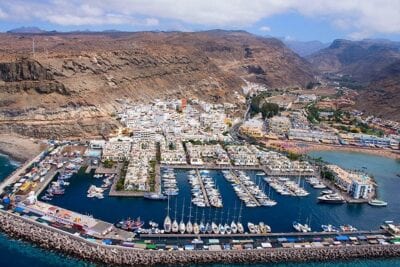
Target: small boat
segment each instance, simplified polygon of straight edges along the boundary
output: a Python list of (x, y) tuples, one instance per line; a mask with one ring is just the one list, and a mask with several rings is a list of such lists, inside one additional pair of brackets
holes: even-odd
[(47, 195), (45, 195), (41, 197), (42, 200), (46, 201), (50, 201), (53, 199)]
[(145, 223), (145, 222), (140, 220), (140, 217), (138, 217), (137, 220), (130, 220), (132, 219), (123, 220), (115, 224), (116, 227), (125, 230), (130, 231), (134, 231), (142, 227)]
[(321, 225), (322, 230), (325, 232), (338, 232), (339, 230), (334, 226), (330, 224), (326, 225)]
[(218, 234), (219, 233), (219, 229), (218, 225), (214, 222), (213, 221), (211, 225), (212, 229), (212, 230), (214, 234)]
[(196, 221), (193, 226), (193, 233), (197, 235), (200, 233), (200, 228), (198, 224), (197, 223)]
[(238, 228), (236, 223), (233, 221), (232, 220), (230, 227), (232, 231), (233, 234), (236, 234), (238, 232)]
[(374, 200), (370, 200), (368, 203), (369, 205), (379, 207), (384, 207), (388, 205), (388, 203), (382, 200), (376, 199), (372, 199)]
[(238, 233), (243, 234), (244, 232), (244, 227), (242, 223), (240, 222), (237, 223)]
[(212, 228), (212, 224), (208, 223), (207, 222), (205, 228), (206, 226), (206, 231), (208, 234), (212, 234), (213, 230)]
[(206, 228), (203, 222), (201, 222), (199, 228), (200, 228), (200, 232), (203, 234), (207, 233), (206, 232)]
[(248, 222), (248, 226), (247, 224), (250, 233), (254, 234), (256, 232), (255, 225), (253, 224), (254, 223)]
[(166, 200), (167, 198), (168, 197), (162, 194), (153, 193), (149, 193), (149, 192), (144, 194), (144, 198), (152, 200)]
[(176, 219), (174, 219), (173, 223), (172, 221), (172, 225), (171, 229), (172, 233), (178, 233), (179, 231), (179, 225)]
[(358, 229), (350, 225), (341, 225), (340, 227), (341, 231), (346, 232), (353, 232), (358, 230)]
[(319, 202), (323, 203), (332, 204), (342, 204), (346, 202), (344, 198), (338, 194), (336, 193), (332, 193), (334, 194), (325, 194), (317, 198)]
[(223, 224), (221, 224), (223, 223), (219, 224), (218, 229), (219, 227), (219, 233), (221, 234), (225, 234), (225, 229)]

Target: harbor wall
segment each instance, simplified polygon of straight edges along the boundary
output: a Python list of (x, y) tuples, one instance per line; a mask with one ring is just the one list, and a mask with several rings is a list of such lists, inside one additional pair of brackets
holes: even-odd
[(268, 263), (293, 262), (347, 260), (357, 258), (379, 258), (400, 257), (400, 246), (396, 245), (364, 245), (347, 247), (343, 246), (314, 248), (283, 248), (259, 249), (232, 251), (148, 251), (112, 246), (108, 246), (92, 242), (62, 231), (19, 216), (0, 210), (0, 229), (4, 232), (15, 238), (20, 238), (38, 245), (43, 248), (56, 251), (82, 259), (98, 263), (103, 263), (109, 265), (129, 266), (136, 265), (155, 265), (166, 264), (171, 265), (194, 264), (223, 263)]

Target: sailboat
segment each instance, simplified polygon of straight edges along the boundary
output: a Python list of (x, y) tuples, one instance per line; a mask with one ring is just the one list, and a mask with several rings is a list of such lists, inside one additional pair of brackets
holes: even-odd
[(200, 232), (203, 234), (207, 233), (206, 232), (206, 228), (204, 224), (204, 211), (203, 209), (202, 217), (199, 228), (200, 228)]
[(193, 225), (193, 230), (194, 234), (198, 235), (200, 232), (200, 228), (197, 222), (197, 219), (198, 211), (196, 206), (195, 219), (195, 221)]
[(228, 209), (226, 222), (224, 226), (226, 234), (230, 235), (232, 232), (230, 225), (228, 224), (229, 218), (229, 216), (230, 210)]
[(190, 234), (191, 233), (193, 232), (193, 226), (191, 221), (191, 217), (192, 205), (190, 205), (189, 210), (189, 219), (187, 224), (186, 225), (186, 232)]
[(212, 234), (212, 229), (211, 214), (211, 209), (210, 207), (208, 218), (208, 220), (206, 224), (206, 231), (208, 234)]
[(186, 226), (184, 222), (184, 201), (182, 207), (181, 220), (179, 226), (179, 232), (182, 234), (184, 234), (186, 230)]
[(231, 230), (233, 234), (236, 234), (238, 230), (237, 225), (235, 222), (236, 212), (236, 207), (237, 209), (236, 203), (235, 201), (234, 215), (232, 221), (230, 225)]
[(223, 222), (223, 211), (221, 211), (221, 216), (219, 225), (218, 226), (220, 235), (221, 234), (225, 234), (225, 230)]
[(217, 213), (217, 209), (215, 209), (214, 217), (212, 222), (211, 224), (212, 230), (214, 234), (218, 234), (219, 232), (219, 228), (217, 224), (216, 223)]
[(177, 221), (177, 200), (176, 198), (175, 205), (175, 213), (174, 220), (172, 224), (172, 229), (171, 229), (173, 233), (178, 233), (179, 231), (179, 225)]
[(244, 228), (242, 223), (241, 222), (242, 205), (242, 204), (241, 202), (239, 213), (237, 225), (237, 231), (241, 234), (245, 233), (244, 232)]
[(171, 219), (169, 215), (169, 209), (170, 211), (169, 204), (169, 195), (168, 198), (168, 203), (167, 210), (167, 214), (164, 220), (164, 230), (166, 233), (170, 233), (171, 231)]

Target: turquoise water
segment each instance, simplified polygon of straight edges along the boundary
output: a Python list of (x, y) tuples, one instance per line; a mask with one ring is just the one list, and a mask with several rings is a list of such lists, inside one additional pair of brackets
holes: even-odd
[[(400, 187), (400, 178), (395, 175), (400, 172), (400, 164), (394, 160), (380, 157), (357, 153), (335, 152), (314, 152), (310, 154), (316, 157), (320, 157), (329, 162), (334, 163), (346, 168), (352, 168), (359, 169), (364, 166), (367, 167), (366, 171), (373, 174), (379, 185), (379, 193), (381, 197), (389, 202), (389, 206), (384, 209), (378, 209), (366, 206), (359, 208), (342, 206), (342, 209), (332, 209), (319, 214), (321, 205), (313, 205), (311, 209), (315, 217), (315, 224), (319, 223), (319, 220), (326, 220), (326, 218), (335, 222), (341, 222), (340, 218), (344, 216), (350, 218), (356, 218), (360, 221), (353, 224), (357, 225), (374, 226), (377, 222), (381, 222), (383, 218), (389, 218), (400, 221), (400, 209), (399, 200), (397, 197)], [(21, 241), (10, 239), (3, 234), (0, 234), (0, 266), (91, 266), (91, 264), (68, 257), (52, 252), (44, 250)], [(255, 266), (294, 266), (298, 267), (307, 266), (317, 267), (328, 266), (349, 266), (353, 267), (370, 266), (400, 266), (400, 259), (392, 259), (388, 260), (361, 260), (346, 262), (318, 263), (292, 264), (264, 265), (251, 265)], [(14, 170), (18, 166), (6, 157), (0, 155), (0, 179), (3, 179)], [(290, 211), (289, 208), (290, 203), (282, 204), (284, 208), (280, 207), (281, 213), (277, 210), (268, 212), (268, 222), (274, 226), (277, 221)], [(72, 198), (70, 199), (64, 199), (63, 203), (77, 209), (77, 206), (82, 206), (82, 203), (74, 204), (77, 199)], [(257, 212), (250, 212), (244, 216), (254, 219)], [(87, 182), (85, 177), (81, 177), (78, 181), (78, 184)], [(116, 213), (108, 218), (111, 219), (119, 214)], [(66, 196), (77, 196), (67, 192)], [(103, 211), (105, 206), (99, 205)], [(275, 228), (281, 229), (276, 224)], [(225, 265), (212, 265), (215, 266), (227, 266)], [(160, 211), (163, 207), (158, 207)], [(88, 190), (84, 187), (83, 191)], [(226, 197), (235, 197), (229, 195)], [(282, 226), (283, 229), (288, 226)], [(104, 213), (102, 216), (107, 217)]]

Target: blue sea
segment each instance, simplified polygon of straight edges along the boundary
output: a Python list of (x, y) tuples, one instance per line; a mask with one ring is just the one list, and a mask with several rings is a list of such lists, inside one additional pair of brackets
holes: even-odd
[[(377, 228), (382, 221), (392, 219), (400, 222), (400, 200), (397, 196), (400, 189), (400, 178), (395, 175), (400, 173), (400, 163), (395, 160), (366, 154), (328, 151), (330, 152), (314, 152), (309, 154), (314, 157), (321, 157), (326, 161), (339, 165), (345, 168), (358, 169), (365, 167), (364, 170), (374, 176), (379, 186), (379, 197), (389, 202), (388, 208), (376, 208), (365, 205), (345, 205), (335, 206), (317, 205), (315, 201), (318, 191), (306, 186), (311, 193), (306, 199), (288, 198), (273, 194), (273, 198), (278, 201), (278, 205), (272, 208), (243, 209), (243, 220), (255, 221), (262, 220), (268, 223), (274, 231), (289, 231), (293, 220), (311, 218), (311, 225), (316, 229), (321, 223), (331, 223), (336, 224), (349, 223), (361, 229)], [(64, 196), (54, 199), (53, 203), (84, 213), (89, 213), (108, 221), (113, 222), (128, 216), (139, 216), (143, 219), (161, 221), (165, 215), (165, 202), (151, 202), (140, 199), (107, 198), (100, 200), (86, 198), (85, 193), (90, 184), (101, 184), (101, 180), (96, 180), (89, 175), (82, 174), (74, 177)], [(5, 234), (0, 234), (0, 266), (91, 266), (92, 264), (39, 248), (22, 241), (10, 239)], [(214, 210), (204, 209), (205, 218), (221, 217), (225, 220), (228, 210), (231, 216), (236, 213), (234, 206), (238, 206), (239, 202), (230, 186), (218, 172), (211, 173), (215, 178), (223, 195), (224, 209), (224, 214), (219, 209), (216, 214)], [(294, 264), (262, 265), (255, 266), (385, 266), (400, 266), (400, 259), (391, 259), (389, 260), (361, 260), (346, 262)], [(177, 171), (177, 177), (179, 186), (181, 190), (176, 202), (178, 207), (178, 220), (181, 215), (181, 206), (186, 201), (185, 216), (189, 213), (187, 206), (190, 200), (190, 196), (187, 190), (186, 171)], [(3, 179), (14, 170), (18, 165), (5, 156), (0, 155), (0, 179)], [(171, 200), (172, 217), (174, 216), (175, 206), (175, 200)], [(202, 218), (203, 210), (198, 209), (198, 219)]]

